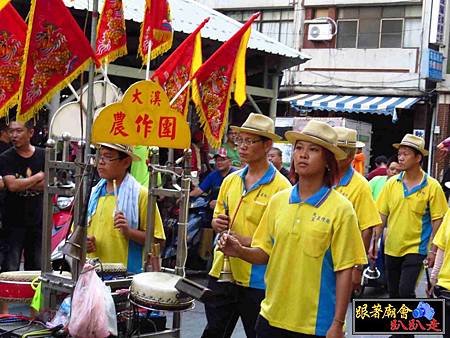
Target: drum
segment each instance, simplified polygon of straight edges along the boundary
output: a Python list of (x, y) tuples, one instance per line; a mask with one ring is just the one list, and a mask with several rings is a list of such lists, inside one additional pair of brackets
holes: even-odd
[[(74, 141), (85, 139), (86, 127), (86, 118), (88, 91), (88, 87), (86, 86), (82, 90), (81, 105), (79, 101), (72, 102), (65, 104), (58, 109), (53, 116), (50, 123), (49, 132), (50, 137), (56, 140), (61, 140), (63, 133), (68, 132)], [(94, 117), (97, 115), (99, 110), (106, 105), (116, 102), (121, 98), (120, 89), (112, 83), (106, 83), (103, 81), (97, 81), (93, 83), (94, 93)], [(83, 136), (81, 130), (82, 132), (80, 117), (80, 109), (82, 109), (83, 128), (84, 134)], [(106, 88), (104, 100), (104, 88)]]
[(62, 106), (56, 111), (51, 120), (49, 127), (49, 136), (54, 139), (58, 140), (62, 139), (62, 134), (68, 132), (74, 141), (78, 141), (85, 138), (86, 128), (86, 113), (84, 110), (82, 111), (83, 119), (83, 125), (84, 135), (82, 135), (81, 123), (80, 118), (80, 112), (81, 106), (79, 102), (70, 102)]
[(38, 279), (42, 271), (11, 271), (7, 272), (0, 273), (0, 300), (5, 302), (24, 303), (30, 303), (33, 297), (35, 292), (32, 286), (33, 279), (35, 282), (35, 288), (39, 282)]
[[(93, 83), (94, 103), (94, 111), (97, 111), (98, 109), (110, 104), (118, 101), (121, 99), (120, 90), (117, 86), (109, 82), (100, 81), (96, 81)], [(88, 87), (89, 86), (85, 86), (82, 92), (81, 101), (84, 108), (87, 112)], [(106, 92), (104, 90), (106, 84)]]
[[(41, 271), (12, 271), (0, 273), (0, 301), (11, 303), (23, 303), (30, 304), (35, 293), (35, 290), (39, 282), (39, 276), (41, 275)], [(56, 275), (62, 275), (60, 276), (70, 279), (72, 274), (66, 272), (61, 273), (57, 272), (52, 272)]]
[(107, 276), (112, 278), (122, 276), (126, 276), (127, 274), (127, 268), (121, 263), (104, 263), (96, 267), (96, 271), (98, 275), (105, 277)]
[(182, 278), (180, 276), (168, 273), (158, 272), (148, 272), (135, 275), (131, 283), (130, 290), (130, 300), (135, 304), (140, 307), (158, 310), (177, 311), (187, 310), (193, 306), (193, 299), (179, 292), (175, 287), (176, 283)]

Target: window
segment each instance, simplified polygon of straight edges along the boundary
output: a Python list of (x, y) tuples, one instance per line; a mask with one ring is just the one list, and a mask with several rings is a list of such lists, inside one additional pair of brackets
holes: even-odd
[(383, 48), (394, 48), (402, 45), (402, 39), (403, 19), (381, 19), (381, 24), (380, 47)]
[[(255, 22), (252, 27), (266, 35), (287, 45), (287, 46), (294, 47), (294, 39), (295, 35), (294, 28), (294, 11), (291, 7), (286, 9), (266, 10), (261, 11), (261, 15)], [(255, 11), (223, 11), (224, 14), (240, 22), (244, 23)]]
[(420, 47), (421, 17), (421, 6), (379, 6), (377, 7), (347, 7), (338, 9), (337, 32), (337, 48), (403, 48)]
[(358, 31), (358, 20), (338, 20), (338, 25), (337, 44), (338, 48), (356, 48), (356, 44)]

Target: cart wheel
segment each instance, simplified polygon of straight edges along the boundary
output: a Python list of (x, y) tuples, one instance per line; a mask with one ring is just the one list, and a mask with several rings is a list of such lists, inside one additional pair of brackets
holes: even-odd
[(364, 293), (365, 285), (361, 285), (359, 289), (355, 290), (352, 291), (352, 298), (358, 298), (362, 297), (363, 293)]

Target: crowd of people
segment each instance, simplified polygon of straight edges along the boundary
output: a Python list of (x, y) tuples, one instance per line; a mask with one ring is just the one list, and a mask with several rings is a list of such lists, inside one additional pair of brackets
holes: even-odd
[[(253, 112), (241, 126), (230, 126), (226, 141), (213, 155), (214, 170), (210, 169), (209, 158), (205, 155), (203, 137), (198, 133), (193, 136), (194, 170), (202, 171), (206, 160), (209, 173), (202, 176), (200, 184), (192, 189), (190, 197), (210, 194), (209, 206), (213, 213), (211, 227), (218, 235), (212, 266), (208, 278), (208, 286), (214, 293), (214, 299), (205, 305), (207, 322), (202, 337), (230, 337), (240, 317), (247, 337), (343, 337), (346, 312), (351, 293), (360, 287), (363, 266), (383, 253), (389, 296), (393, 298), (414, 298), (418, 279), (425, 260), (432, 268), (433, 292), (441, 298), (450, 298), (450, 219), (447, 200), (441, 184), (421, 169), (428, 152), (422, 138), (407, 133), (399, 143), (393, 144), (393, 157), (378, 156), (374, 159), (375, 168), (364, 177), (363, 143), (358, 140), (357, 130), (341, 127), (334, 127), (312, 118), (302, 131), (288, 131), (284, 136), (293, 147), (290, 169), (283, 167), (282, 151), (273, 145), (282, 138), (276, 134), (273, 119)], [(146, 162), (149, 148), (107, 143), (98, 144), (98, 183), (93, 187), (88, 206), (87, 252), (89, 257), (99, 257), (103, 262), (122, 263), (131, 274), (141, 272), (147, 223), (148, 175)], [(41, 255), (42, 211), (45, 161), (44, 150), (31, 144), (34, 131), (32, 124), (13, 121), (0, 129), (0, 204), (0, 263), (2, 272), (19, 270), (22, 256), (25, 270), (39, 270)], [(165, 238), (163, 221), (157, 207), (154, 226), (156, 242), (163, 245)], [(229, 260), (233, 282), (222, 282), (221, 275), (225, 260)], [(380, 253), (379, 243), (383, 235), (385, 251)], [(449, 147), (444, 143), (438, 149), (447, 154)], [(449, 328), (450, 310), (446, 320)]]

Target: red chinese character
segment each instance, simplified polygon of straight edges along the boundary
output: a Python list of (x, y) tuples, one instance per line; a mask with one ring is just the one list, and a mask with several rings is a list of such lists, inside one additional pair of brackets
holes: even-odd
[(440, 324), (437, 320), (433, 318), (430, 322), (431, 323), (426, 324), (427, 328), (427, 331), (434, 331), (438, 332), (442, 330), (439, 329), (439, 324)]
[(140, 104), (143, 104), (143, 102), (140, 98), (140, 97), (142, 93), (143, 92), (140, 92), (136, 87), (135, 92), (132, 96), (133, 96), (132, 103), (138, 102), (136, 103)]
[(415, 319), (410, 319), (409, 321), (409, 325), (408, 327), (409, 331), (416, 331), (418, 327), (418, 324), (417, 324)]
[(154, 122), (150, 119), (148, 114), (143, 115), (145, 116), (139, 115), (135, 122), (137, 125), (137, 132), (139, 133), (141, 130), (141, 123), (144, 127), (143, 129), (144, 131), (144, 137), (147, 138), (148, 134), (152, 131), (153, 123)]
[(404, 324), (402, 320), (398, 320), (399, 323), (404, 331), (408, 331), (408, 327)]
[(398, 331), (400, 327), (400, 325), (396, 319), (392, 319), (394, 320), (391, 320), (390, 331)]
[(150, 103), (153, 105), (160, 106), (161, 101), (160, 96), (161, 92), (159, 91), (155, 91), (154, 93), (153, 91), (150, 97)]
[(422, 331), (425, 331), (425, 328), (421, 322), (417, 319), (416, 318), (416, 323), (420, 328)]
[(110, 133), (113, 133), (113, 135), (117, 135), (119, 134), (123, 136), (128, 136), (128, 133), (125, 132), (125, 129), (123, 125), (123, 122), (126, 116), (125, 113), (121, 112), (118, 112), (114, 114), (114, 120)]
[(174, 117), (162, 117), (160, 118), (159, 129), (159, 133), (158, 133), (160, 138), (170, 138), (172, 141), (175, 137), (176, 131), (176, 118)]

